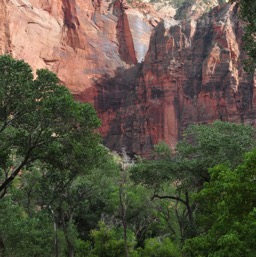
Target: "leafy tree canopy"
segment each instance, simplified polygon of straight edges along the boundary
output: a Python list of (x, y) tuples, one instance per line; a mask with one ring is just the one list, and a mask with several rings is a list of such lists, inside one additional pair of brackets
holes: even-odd
[(162, 143), (155, 147), (155, 154), (153, 160), (139, 162), (136, 166), (132, 168), (132, 178), (139, 183), (141, 182), (145, 185), (157, 188), (167, 181), (180, 179), (179, 180), (185, 182), (179, 185), (181, 186), (188, 185), (199, 186), (209, 179), (208, 168), (215, 166), (216, 164), (225, 163), (231, 167), (235, 167), (243, 161), (243, 155), (247, 152), (256, 147), (256, 132), (253, 127), (244, 125), (218, 121), (213, 122), (215, 123), (204, 125), (192, 125), (185, 130), (183, 138), (177, 145), (175, 152), (168, 151), (167, 146)]
[(56, 75), (47, 70), (38, 70), (36, 79), (33, 79), (33, 75), (30, 66), (23, 61), (16, 60), (6, 55), (0, 57), (0, 164), (0, 196), (3, 197), (14, 178), (37, 163), (42, 163), (50, 169), (69, 170), (67, 174), (67, 180), (72, 178), (76, 174), (84, 172), (96, 164), (97, 157), (101, 155), (105, 150), (100, 145), (100, 138), (94, 131), (100, 124), (95, 111), (89, 104), (84, 104), (74, 101), (72, 96), (66, 88), (60, 84)]
[(218, 257), (225, 256), (246, 256), (250, 257), (256, 255), (256, 248), (254, 243), (254, 239), (256, 235), (256, 227), (255, 220), (256, 214), (255, 210), (256, 188), (255, 180), (256, 170), (256, 151), (254, 150), (246, 155), (242, 164), (235, 169), (232, 169), (224, 165), (219, 165), (209, 170), (211, 178), (209, 182), (205, 184), (203, 189), (196, 196), (199, 203), (196, 213), (197, 219), (197, 225), (200, 229), (200, 234), (194, 238), (187, 241), (184, 249), (188, 256), (214, 256)]
[[(203, 187), (204, 183), (210, 181), (210, 176), (208, 169), (213, 167), (218, 164), (224, 164), (231, 169), (235, 168), (243, 162), (243, 158), (245, 153), (256, 147), (255, 130), (253, 127), (225, 122), (217, 121), (212, 124), (204, 125), (191, 125), (185, 132), (183, 136), (183, 140), (178, 143), (174, 152), (168, 152), (162, 144), (156, 148), (156, 155), (153, 160), (142, 161), (133, 167), (131, 171), (133, 180), (146, 186), (153, 189), (152, 199), (168, 200), (173, 202), (173, 210), (180, 228), (180, 237), (182, 241), (194, 236), (198, 233), (198, 228), (195, 222), (195, 215), (194, 213), (197, 208), (198, 202), (193, 199), (193, 194), (200, 191)], [(175, 230), (175, 225), (171, 227)]]

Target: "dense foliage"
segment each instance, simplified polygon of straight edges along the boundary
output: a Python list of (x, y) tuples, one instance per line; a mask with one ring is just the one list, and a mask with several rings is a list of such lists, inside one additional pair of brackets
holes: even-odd
[(208, 170), (218, 164), (224, 164), (230, 168), (234, 168), (243, 162), (244, 154), (256, 147), (255, 130), (249, 126), (239, 125), (217, 121), (210, 125), (195, 125), (188, 128), (184, 135), (184, 139), (178, 144), (174, 153), (166, 151), (166, 147), (161, 146), (157, 148), (157, 153), (154, 160), (144, 161), (132, 168), (132, 177), (137, 183), (141, 183), (147, 187), (152, 188), (152, 198), (172, 202), (174, 209), (173, 221), (171, 225), (171, 233), (173, 238), (179, 238), (182, 244), (188, 239), (196, 236), (200, 233), (199, 226), (197, 222), (197, 212), (199, 204), (194, 196), (201, 191), (205, 184), (210, 182), (211, 178)]
[[(100, 123), (95, 111), (90, 105), (75, 102), (67, 89), (59, 84), (58, 79), (55, 75), (47, 70), (38, 70), (36, 79), (34, 79), (30, 66), (24, 62), (15, 60), (8, 56), (0, 56), (0, 63), (0, 154), (0, 198), (2, 198), (1, 218), (0, 241), (0, 250), (3, 256), (45, 256), (45, 251), (50, 251), (50, 242), (55, 234), (51, 234), (53, 226), (57, 227), (57, 219), (63, 219), (62, 224), (65, 239), (68, 246), (68, 251), (73, 251), (73, 244), (69, 239), (67, 230), (72, 227), (72, 214), (67, 214), (67, 208), (71, 208), (71, 199), (75, 193), (73, 189), (77, 179), (100, 164), (99, 157), (104, 155), (105, 150), (100, 144), (100, 137), (94, 132)], [(45, 244), (48, 248), (44, 250), (40, 247)], [(63, 208), (65, 202), (68, 202), (68, 207)], [(39, 232), (45, 229), (45, 234)], [(26, 250), (31, 254), (25, 254)], [(62, 206), (57, 206), (59, 202)]]
[(187, 241), (184, 248), (189, 253), (188, 256), (214, 256), (219, 257), (224, 256), (228, 257), (251, 256), (256, 256), (256, 247), (253, 241), (256, 235), (256, 214), (255, 210), (256, 202), (256, 186), (255, 182), (256, 168), (256, 151), (254, 150), (246, 155), (242, 164), (233, 170), (226, 165), (219, 165), (209, 170), (211, 179), (197, 195), (196, 198), (199, 203), (196, 215), (198, 219), (197, 224), (200, 232), (199, 235)]
[(8, 56), (1, 56), (0, 61), (0, 138), (1, 144), (0, 149), (1, 171), (0, 196), (3, 197), (7, 192), (8, 188), (13, 180), (17, 177), (19, 173), (28, 171), (37, 167), (39, 163), (47, 169), (67, 171), (68, 180), (85, 169), (80, 160), (86, 161), (88, 166), (93, 166), (95, 163), (97, 151), (102, 152), (99, 145), (99, 137), (93, 131), (98, 127), (100, 123), (93, 108), (87, 104), (81, 104), (74, 101), (71, 95), (64, 86), (59, 85), (57, 77), (52, 73), (47, 70), (38, 70), (36, 79), (34, 80), (31, 68), (25, 62), (15, 60)]

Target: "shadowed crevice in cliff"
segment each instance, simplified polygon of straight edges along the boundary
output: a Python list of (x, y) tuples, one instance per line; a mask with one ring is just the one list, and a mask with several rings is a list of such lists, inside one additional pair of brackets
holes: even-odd
[(75, 7), (76, 7), (75, 0), (72, 1), (72, 4), (70, 0), (62, 0), (62, 7), (64, 19), (64, 25), (63, 29), (64, 41), (69, 46), (75, 49), (76, 48), (82, 48), (80, 41), (79, 35), (78, 31), (77, 31), (80, 25), (76, 12)]
[(114, 77), (108, 77), (107, 75), (100, 80), (97, 81), (95, 85), (97, 89), (97, 92), (95, 100), (95, 106), (98, 111), (98, 113), (103, 122), (103, 126), (101, 128), (101, 132), (103, 133), (106, 146), (115, 151), (121, 152), (123, 146), (126, 148), (127, 152), (131, 155), (140, 153), (143, 142), (141, 138), (142, 128), (144, 122), (140, 115), (143, 107), (138, 101), (138, 97), (136, 93), (136, 87), (138, 87), (138, 83), (137, 79), (141, 71), (141, 64), (140, 64), (128, 69), (120, 68), (117, 69)]
[[(148, 155), (152, 149), (153, 145), (161, 141), (165, 141), (171, 145), (173, 143), (166, 137), (170, 135), (170, 131), (178, 131), (178, 118), (180, 105), (179, 100), (179, 96), (174, 96), (174, 102), (165, 100), (169, 98), (173, 99), (169, 91), (162, 88), (160, 83), (151, 88), (147, 88), (142, 71), (143, 71), (143, 63), (128, 69), (118, 68), (114, 77), (110, 77), (106, 76), (96, 82), (97, 91), (95, 101), (95, 106), (102, 121), (103, 125), (100, 130), (104, 137), (104, 142), (107, 147), (120, 153), (124, 146), (130, 156), (137, 154), (144, 155)], [(176, 116), (175, 121), (171, 117)]]
[(118, 18), (117, 27), (117, 37), (119, 44), (119, 54), (121, 59), (128, 64), (137, 64), (137, 60), (134, 46), (133, 39), (128, 19), (127, 15), (125, 12), (126, 7), (125, 7), (123, 2), (122, 2), (118, 0), (116, 2), (115, 0), (113, 12)]

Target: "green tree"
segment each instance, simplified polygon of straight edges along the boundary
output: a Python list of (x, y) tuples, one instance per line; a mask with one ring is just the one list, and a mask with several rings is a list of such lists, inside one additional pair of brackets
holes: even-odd
[[(48, 218), (52, 221), (51, 228), (55, 227), (55, 235), (61, 227), (67, 246), (66, 256), (74, 256), (74, 239), (77, 233), (73, 220), (73, 202), (76, 196), (73, 189), (78, 177), (89, 173), (101, 164), (101, 158), (105, 158), (106, 149), (100, 143), (100, 137), (94, 130), (101, 124), (92, 105), (75, 102), (72, 96), (66, 88), (60, 84), (57, 76), (47, 70), (38, 70), (36, 79), (33, 79), (32, 70), (26, 62), (14, 60), (9, 56), (0, 56), (0, 136), (0, 199), (8, 193), (12, 200), (18, 201), (26, 216), (28, 214), (27, 223), (29, 229), (29, 223), (32, 229), (34, 225), (33, 218), (35, 214), (40, 215), (41, 211), (48, 212)], [(10, 247), (2, 234), (0, 248), (4, 249)], [(23, 242), (22, 231), (14, 230), (17, 232), (16, 236)], [(58, 212), (54, 209), (58, 203)], [(21, 189), (23, 194), (16, 193)], [(62, 223), (62, 227), (57, 225)], [(54, 256), (59, 256), (57, 252)], [(34, 256), (32, 254), (24, 254)]]
[(194, 186), (200, 189), (204, 182), (209, 180), (208, 168), (215, 166), (216, 164), (225, 163), (231, 167), (235, 167), (243, 161), (243, 155), (252, 149), (256, 146), (256, 131), (252, 126), (218, 121), (215, 121), (214, 123), (206, 125), (192, 125), (186, 130), (183, 136), (183, 140), (179, 142), (176, 149), (177, 153), (175, 157), (175, 162), (177, 165), (178, 171), (181, 176), (180, 178), (185, 182), (186, 181), (185, 185), (190, 183), (188, 180), (192, 181), (191, 186)]
[[(122, 234), (123, 236), (123, 231), (117, 228), (108, 227), (105, 223), (101, 222), (99, 224), (99, 229), (92, 230), (91, 235), (93, 239), (94, 243), (94, 247), (89, 255), (89, 256), (94, 257), (116, 257), (125, 256), (125, 244)], [(132, 254), (134, 253), (133, 248), (135, 244), (135, 238), (132, 232), (129, 230), (130, 231), (127, 231), (126, 245), (127, 243), (129, 249), (129, 253), (127, 253), (131, 256), (136, 256)]]
[(182, 242), (188, 238), (195, 236), (197, 233), (197, 229), (194, 218), (194, 212), (197, 206), (197, 202), (191, 197), (194, 192), (199, 192), (202, 188), (204, 183), (209, 181), (210, 177), (208, 171), (208, 169), (218, 164), (224, 163), (233, 169), (243, 161), (243, 155), (252, 149), (256, 146), (255, 131), (254, 127), (224, 122), (217, 121), (212, 124), (206, 125), (194, 125), (189, 127), (184, 134), (183, 140), (179, 142), (174, 153), (166, 154), (158, 154), (153, 160), (141, 162), (132, 169), (132, 177), (135, 181), (153, 189), (152, 199), (156, 199), (167, 200), (173, 202), (173, 211), (176, 216), (176, 222), (179, 226), (179, 232), (175, 229), (176, 225), (171, 229), (176, 233), (176, 238), (179, 235)]
[(53, 168), (67, 170), (72, 170), (71, 176), (80, 172), (84, 172), (89, 167), (94, 165), (98, 156), (102, 153), (103, 149), (99, 144), (100, 139), (94, 131), (100, 123), (93, 108), (88, 104), (79, 103), (74, 101), (72, 96), (66, 88), (60, 85), (58, 79), (54, 74), (47, 70), (37, 70), (37, 79), (33, 79), (32, 71), (28, 64), (21, 61), (15, 60), (8, 56), (0, 56), (0, 139), (1, 143), (0, 150), (0, 160), (1, 164), (0, 175), (0, 193), (2, 198), (6, 193), (8, 188), (13, 180), (26, 169), (36, 162), (40, 162)]
[(187, 241), (185, 245), (184, 249), (188, 256), (211, 256), (222, 257), (220, 256), (231, 257), (241, 256), (250, 257), (255, 256), (256, 252), (256, 248), (254, 243), (254, 239), (256, 235), (256, 223), (255, 225), (256, 211), (255, 207), (256, 201), (256, 186), (255, 182), (256, 168), (256, 149), (246, 155), (243, 163), (234, 170), (225, 165), (219, 165), (209, 170), (210, 176), (210, 181), (204, 185), (204, 187), (196, 196), (199, 203), (196, 213), (197, 221), (197, 225), (200, 230), (200, 235)]
[[(19, 256), (22, 250), (17, 250), (14, 245), (27, 248), (25, 256), (33, 256), (33, 242), (41, 241), (45, 242), (45, 255), (50, 256), (61, 257), (74, 255), (75, 256), (88, 256), (84, 253), (89, 249), (90, 244), (85, 241), (89, 239), (90, 230), (96, 228), (100, 219), (104, 216), (114, 214), (118, 208), (116, 203), (113, 200), (113, 195), (118, 198), (117, 190), (118, 192), (119, 167), (114, 163), (110, 154), (101, 156), (102, 163), (91, 171), (83, 174), (79, 174), (71, 180), (68, 175), (71, 172), (67, 170), (48, 169), (40, 163), (36, 163), (27, 170), (23, 171), (22, 176), (18, 176), (8, 191), (8, 195), (0, 201), (2, 209), (0, 207), (0, 215), (1, 219), (0, 226), (6, 227), (6, 220), (8, 220), (8, 228), (2, 229), (3, 233), (0, 234), (6, 254), (4, 256), (11, 254)], [(42, 216), (46, 218), (35, 227), (36, 217)], [(27, 237), (23, 236), (24, 232), (31, 230), (31, 237)], [(40, 245), (41, 251), (44, 252), (44, 247)], [(20, 224), (19, 229), (16, 229), (16, 224)], [(30, 241), (32, 234), (34, 238)], [(12, 225), (14, 229), (10, 229)]]
[(0, 209), (1, 207), (0, 216), (0, 240), (1, 238), (0, 256), (5, 257), (40, 256), (42, 257), (47, 256), (53, 256), (53, 250), (52, 243), (54, 239), (53, 226), (50, 217), (44, 212), (32, 212), (29, 217), (23, 208), (13, 201), (10, 197), (5, 197), (0, 203)]
[(156, 238), (149, 238), (151, 239), (147, 239), (145, 243), (145, 247), (142, 251), (141, 249), (140, 256), (143, 257), (180, 257), (182, 256), (181, 253), (172, 241), (168, 238), (162, 238), (164, 239)]
[(107, 208), (115, 208), (112, 206), (106, 206), (110, 204), (110, 195), (113, 190), (112, 187), (116, 178), (117, 180), (117, 168), (110, 154), (101, 155), (100, 165), (89, 172), (75, 176), (71, 174), (70, 177), (70, 171), (56, 170), (50, 170), (41, 176), (40, 185), (40, 198), (44, 209), (47, 209), (51, 212), (56, 224), (61, 224), (57, 227), (62, 230), (64, 234), (67, 246), (69, 252), (68, 256), (73, 256), (76, 250), (77, 242), (81, 239), (86, 240), (91, 229), (96, 227), (103, 213), (108, 211)]

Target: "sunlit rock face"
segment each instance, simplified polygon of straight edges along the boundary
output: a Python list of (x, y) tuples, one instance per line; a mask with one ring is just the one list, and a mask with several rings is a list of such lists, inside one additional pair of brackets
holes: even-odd
[(47, 68), (55, 72), (63, 83), (69, 88), (77, 100), (94, 104), (102, 123), (100, 130), (107, 146), (113, 150), (121, 151), (124, 146), (130, 154), (148, 154), (153, 145), (162, 140), (173, 146), (181, 136), (185, 127), (192, 123), (208, 123), (216, 119), (254, 124), (255, 110), (254, 76), (243, 72), (242, 61), (245, 56), (241, 48), (241, 26), (237, 18), (237, 6), (228, 4), (219, 5), (220, 0), (205, 4), (203, 0), (191, 0), (180, 9), (175, 11), (172, 7), (162, 7), (156, 11), (150, 4), (140, 2), (129, 4), (121, 0), (112, 1), (100, 0), (0, 0), (0, 53), (10, 53), (13, 57), (27, 61), (34, 69)]
[(83, 0), (0, 0), (0, 17), (1, 21), (0, 30), (0, 53), (9, 53), (14, 57), (20, 59), (25, 59), (34, 69), (43, 68), (47, 68), (57, 73), (58, 77), (72, 92), (77, 98), (86, 101), (94, 102), (94, 81), (106, 75), (113, 76), (117, 68), (127, 68), (135, 64), (143, 59), (148, 49), (149, 40), (153, 27), (150, 21), (142, 11), (130, 8), (123, 1)]

